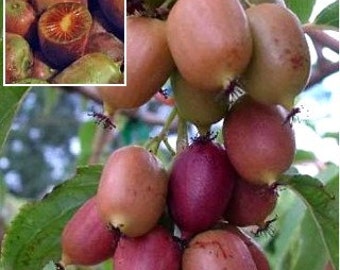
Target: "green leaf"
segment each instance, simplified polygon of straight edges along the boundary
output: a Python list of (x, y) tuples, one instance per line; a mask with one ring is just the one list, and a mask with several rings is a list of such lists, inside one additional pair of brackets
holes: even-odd
[(294, 163), (299, 163), (303, 162), (314, 161), (316, 160), (316, 157), (314, 153), (309, 151), (301, 150), (297, 150), (294, 159)]
[(13, 119), (23, 100), (25, 96), (29, 89), (28, 87), (1, 87), (0, 92), (0, 155), (2, 150), (2, 149), (10, 130)]
[(302, 4), (301, 0), (287, 0), (285, 1), (288, 8), (298, 16), (302, 24), (303, 23), (307, 23), (311, 15), (313, 8), (315, 4), (315, 0), (304, 0)]
[(335, 1), (335, 2), (331, 4), (321, 11), (316, 18), (314, 22), (315, 24), (322, 25), (330, 26), (334, 27), (338, 29), (339, 27), (339, 1)]
[(282, 183), (285, 183), (290, 188), (298, 194), (308, 208), (318, 230), (319, 236), (323, 243), (328, 254), (333, 262), (338, 262), (339, 254), (338, 245), (339, 247), (338, 232), (339, 223), (338, 206), (338, 176), (328, 184), (332, 186), (332, 188), (328, 190), (320, 180), (307, 175), (294, 175), (286, 176), (288, 175), (282, 177)]
[(86, 122), (82, 123), (79, 130), (78, 135), (80, 142), (80, 147), (81, 151), (78, 157), (78, 165), (84, 165), (88, 164), (89, 160), (90, 157), (93, 152), (93, 141), (94, 141), (97, 128), (97, 125), (96, 125), (93, 120), (92, 122)]
[(17, 270), (21, 269), (30, 270), (36, 270), (41, 269), (51, 260), (56, 261), (60, 260), (61, 253), (60, 238), (63, 228), (73, 214), (84, 202), (95, 194), (100, 176), (102, 168), (101, 166), (91, 166), (89, 167), (82, 167), (78, 169), (76, 175), (72, 178), (64, 183), (56, 187), (53, 191), (38, 202), (29, 203), (22, 208), (11, 224), (2, 244), (3, 247), (1, 260), (4, 270)]

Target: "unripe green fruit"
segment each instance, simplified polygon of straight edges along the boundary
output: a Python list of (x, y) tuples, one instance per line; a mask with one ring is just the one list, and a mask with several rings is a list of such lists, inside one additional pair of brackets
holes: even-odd
[(298, 19), (294, 14), (284, 7), (274, 4), (267, 4), (254, 6), (246, 10), (247, 17), (248, 17), (253, 39), (253, 54), (252, 59), (242, 79), (245, 91), (249, 93), (253, 98), (260, 102), (268, 104), (282, 104), (286, 109), (291, 110), (294, 104), (294, 98), (302, 91), (306, 84), (309, 76), (310, 68), (310, 56), (307, 42)]
[(222, 93), (217, 93), (209, 91), (205, 91), (191, 86), (178, 72), (174, 72), (171, 77), (171, 83), (174, 94), (175, 102), (179, 115), (184, 119), (192, 123), (197, 127), (201, 134), (201, 135), (205, 135), (209, 130), (211, 125), (217, 122), (222, 119), (225, 115), (228, 107), (228, 97)]
[(53, 82), (59, 84), (115, 84), (122, 83), (122, 74), (120, 71), (119, 64), (107, 55), (103, 53), (97, 52), (93, 52), (85, 55), (79, 58), (66, 68), (53, 79)]
[(126, 42), (127, 50), (127, 63), (124, 64), (127, 66), (127, 86), (111, 87), (97, 87), (104, 103), (104, 111), (108, 114), (112, 116), (117, 109), (137, 108), (146, 102), (159, 90), (169, 77), (174, 67), (174, 64), (170, 53), (168, 49), (165, 32), (165, 22), (157, 19), (142, 17), (127, 17), (127, 25), (128, 33)]
[(152, 229), (156, 224), (164, 210), (166, 201), (168, 180), (166, 172), (158, 159), (151, 153), (145, 149), (139, 146), (127, 146), (114, 151), (108, 159), (104, 167), (97, 192), (98, 208), (104, 220), (119, 230), (124, 234), (130, 237), (135, 237), (143, 235)]
[(6, 33), (5, 39), (6, 49), (6, 60), (5, 64), (6, 68), (5, 79), (6, 83), (13, 83), (31, 76), (33, 63), (33, 55), (29, 43), (21, 36), (17, 34)]
[(267, 105), (257, 102), (247, 95), (243, 95), (234, 105), (224, 121), (223, 130), (224, 144), (228, 153), (231, 162), (242, 178), (247, 181), (256, 184), (271, 184), (277, 181), (277, 177), (289, 168), (293, 161), (295, 150), (295, 139), (293, 130), (291, 126), (287, 121), (288, 113), (282, 106), (276, 105)]
[(232, 80), (239, 76), (244, 71), (248, 64), (251, 56), (252, 48), (252, 41), (247, 19), (244, 11), (238, 0), (216, 0), (213, 4), (208, 0), (179, 0), (174, 5), (169, 14), (167, 22), (167, 35), (169, 47), (177, 67), (182, 76), (193, 86), (208, 91), (220, 91), (227, 88)]

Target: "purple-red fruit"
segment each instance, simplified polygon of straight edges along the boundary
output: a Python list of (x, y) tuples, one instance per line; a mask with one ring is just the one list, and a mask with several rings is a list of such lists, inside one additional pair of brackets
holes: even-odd
[(168, 201), (169, 210), (174, 221), (180, 229), (182, 233), (182, 238), (187, 238), (197, 233), (211, 228), (222, 216), (229, 200), (231, 196), (234, 184), (235, 172), (228, 158), (226, 151), (219, 145), (207, 139), (198, 139), (175, 158), (170, 174)]
[(278, 180), (278, 176), (288, 169), (292, 163), (295, 152), (295, 139), (293, 130), (291, 126), (287, 121), (288, 113), (281, 105), (266, 105), (257, 102), (247, 95), (245, 95), (238, 100), (224, 120), (223, 130), (224, 144), (228, 153), (231, 162), (242, 178), (247, 181), (256, 184), (266, 184), (270, 185)]
[(114, 254), (119, 238), (119, 232), (115, 230), (111, 230), (102, 220), (99, 215), (96, 204), (96, 197), (93, 197), (85, 202), (73, 216), (66, 225), (62, 234), (62, 256), (60, 264), (64, 266), (71, 265), (95, 265), (109, 258)]
[(182, 259), (182, 270), (219, 270), (223, 269), (238, 270), (257, 270), (255, 263), (247, 246), (238, 236), (233, 233), (226, 230), (209, 230), (197, 235), (190, 241), (188, 246), (184, 251)]
[(224, 216), (227, 221), (231, 224), (238, 226), (262, 225), (266, 219), (275, 207), (277, 199), (277, 194), (275, 186), (262, 185), (258, 185), (252, 184), (247, 182), (242, 179), (236, 179), (235, 184), (232, 195), (225, 212)]
[(114, 255), (114, 269), (117, 270), (179, 270), (181, 263), (181, 249), (179, 243), (174, 240), (174, 239), (168, 231), (162, 227), (158, 226), (147, 234), (136, 238), (131, 238), (124, 236), (121, 237)]

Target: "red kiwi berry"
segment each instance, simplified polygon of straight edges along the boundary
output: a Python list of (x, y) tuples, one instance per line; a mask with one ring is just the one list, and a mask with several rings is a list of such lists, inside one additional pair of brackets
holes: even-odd
[(223, 118), (227, 111), (229, 102), (227, 95), (210, 91), (205, 91), (191, 86), (178, 72), (174, 72), (171, 77), (171, 83), (174, 94), (176, 107), (180, 116), (184, 119), (194, 124), (198, 128), (200, 135), (205, 135), (210, 130), (210, 126)]
[(193, 142), (188, 148), (175, 157), (170, 173), (168, 201), (168, 205), (170, 214), (182, 233), (181, 238), (186, 239), (197, 233), (201, 232), (210, 228), (216, 224), (218, 220), (222, 218), (225, 209), (231, 196), (234, 184), (235, 172), (228, 158), (226, 151), (218, 144), (213, 142), (208, 138), (200, 137)]
[(79, 3), (84, 5), (87, 6), (87, 0), (31, 0), (33, 6), (39, 15), (50, 7), (56, 4), (64, 2), (70, 2)]
[(181, 258), (182, 252), (179, 244), (166, 229), (160, 226), (158, 226), (145, 235), (136, 238), (132, 238), (125, 236), (121, 237), (114, 255), (114, 269), (117, 270), (181, 270)]
[(98, 207), (101, 214), (105, 221), (115, 228), (119, 229), (121, 233), (131, 237), (135, 237), (140, 236), (150, 231), (157, 223), (165, 208), (168, 180), (167, 174), (160, 162), (154, 155), (145, 149), (139, 146), (125, 146), (113, 152), (108, 159), (104, 167), (101, 177), (97, 193)]
[(124, 59), (124, 43), (112, 34), (107, 32), (99, 32), (101, 33), (96, 33), (91, 35), (86, 46), (85, 53), (86, 54), (90, 53), (99, 52), (107, 54), (113, 61), (118, 62), (122, 62)]
[(184, 251), (182, 259), (182, 270), (193, 270), (204, 269), (214, 270), (227, 269), (257, 270), (255, 263), (247, 246), (242, 239), (230, 231), (224, 230), (209, 230), (196, 235), (189, 243), (188, 247)]
[(231, 162), (241, 177), (250, 183), (271, 185), (277, 181), (278, 176), (288, 169), (293, 161), (295, 153), (295, 138), (293, 128), (287, 123), (285, 123), (288, 113), (281, 105), (267, 105), (257, 102), (248, 95), (244, 95), (234, 104), (226, 118), (224, 119), (223, 130), (224, 144), (226, 148)]
[(6, 28), (6, 32), (9, 32), (13, 33), (18, 34), (26, 38), (27, 40), (33, 38), (36, 30), (36, 24), (37, 20), (35, 11), (29, 2), (25, 0), (6, 0), (5, 21)]
[(261, 246), (251, 237), (247, 235), (240, 229), (234, 226), (230, 225), (226, 225), (224, 229), (228, 230), (228, 231), (233, 233), (237, 236), (242, 240), (244, 241), (250, 252), (255, 263), (257, 270), (270, 270), (270, 266), (267, 258)]
[(252, 49), (252, 40), (246, 16), (239, 0), (218, 0), (211, 4), (211, 2), (206, 0), (178, 0), (170, 11), (167, 22), (167, 36), (170, 50), (180, 73), (192, 86), (203, 89), (207, 91), (221, 91), (227, 88), (232, 80), (238, 77), (246, 68), (250, 60)]
[(174, 68), (174, 64), (169, 50), (167, 44), (165, 32), (165, 22), (157, 19), (133, 16), (127, 18), (127, 25), (128, 33), (126, 43), (128, 56), (126, 66), (128, 67), (126, 76), (127, 80), (127, 86), (122, 87), (118, 86), (112, 87), (107, 86), (98, 87), (99, 92), (103, 100), (105, 113), (112, 116), (116, 110), (121, 108), (125, 109), (138, 107), (146, 102), (161, 88), (168, 78)]
[(253, 98), (260, 102), (268, 104), (281, 104), (288, 110), (292, 109), (294, 105), (294, 99), (304, 88), (309, 77), (310, 67), (310, 57), (308, 45), (302, 29), (301, 24), (296, 15), (286, 8), (276, 4), (263, 3), (252, 7), (246, 10), (253, 38), (253, 54), (252, 59), (242, 79), (242, 83), (245, 91), (249, 93)]
[(102, 220), (98, 212), (97, 207), (96, 197), (92, 197), (83, 204), (76, 212), (63, 229), (61, 244), (62, 244), (62, 257), (59, 265), (65, 267), (68, 265), (95, 265), (109, 258), (114, 254), (120, 235), (119, 231), (109, 228)]
[(30, 77), (32, 73), (33, 59), (33, 54), (31, 50), (30, 46), (26, 39), (21, 36), (17, 34), (10, 33), (6, 33), (5, 38), (6, 49), (5, 70), (5, 82), (10, 84), (23, 79)]
[(269, 186), (265, 184), (263, 185), (257, 185), (249, 183), (239, 178), (235, 182), (235, 184), (232, 195), (224, 214), (225, 219), (231, 224), (238, 226), (262, 225), (266, 219), (271, 213), (276, 206), (277, 198), (278, 197), (275, 184)]
[(49, 61), (52, 66), (58, 68), (62, 68), (68, 65), (83, 55), (88, 38), (89, 32), (91, 28), (92, 20), (91, 14), (85, 6), (81, 4), (73, 2), (63, 2), (54, 5), (44, 12), (39, 19), (38, 24), (38, 32), (41, 49), (44, 55)]
[(106, 18), (111, 24), (113, 29), (113, 33), (119, 38), (122, 40), (124, 39), (124, 13), (125, 7), (124, 0), (98, 0), (99, 5)]

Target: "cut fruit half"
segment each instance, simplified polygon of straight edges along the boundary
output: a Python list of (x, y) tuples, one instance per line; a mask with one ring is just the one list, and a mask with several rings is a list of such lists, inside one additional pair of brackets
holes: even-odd
[(55, 4), (42, 14), (39, 20), (38, 27), (38, 31), (41, 48), (44, 55), (51, 63), (55, 67), (64, 67), (66, 66), (84, 54), (85, 48), (91, 27), (92, 23), (92, 17), (86, 6), (78, 3), (68, 2)]

